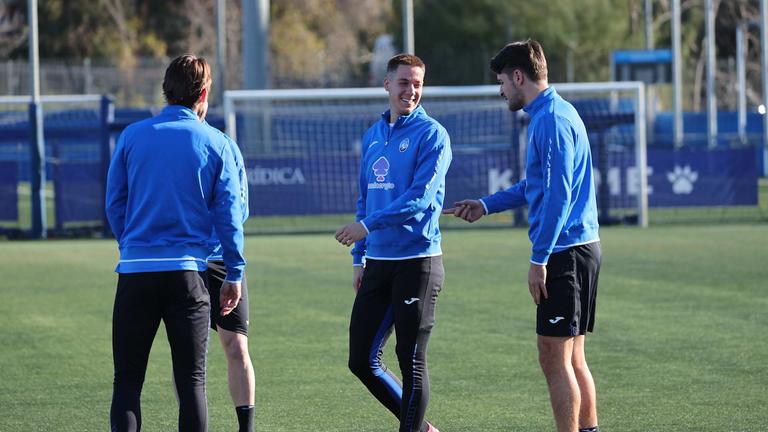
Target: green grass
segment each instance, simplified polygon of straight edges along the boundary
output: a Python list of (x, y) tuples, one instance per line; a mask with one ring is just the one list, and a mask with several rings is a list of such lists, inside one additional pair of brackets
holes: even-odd
[[(604, 260), (601, 277), (596, 333), (588, 337), (587, 353), (597, 384), (601, 430), (609, 432), (654, 431), (767, 431), (768, 347), (765, 340), (768, 299), (768, 267), (765, 255), (768, 238), (768, 224), (602, 229)], [(116, 275), (112, 272), (117, 256), (115, 243), (105, 240), (0, 242), (0, 431), (102, 431), (108, 428), (112, 366), (110, 338), (111, 313)], [(331, 235), (248, 236), (247, 250), (251, 303), (251, 352), (257, 375), (257, 425), (259, 432), (384, 431), (396, 430), (396, 420), (372, 399), (346, 368), (348, 315), (353, 299), (349, 251), (335, 243)], [(535, 310), (526, 287), (529, 243), (524, 229), (450, 230), (444, 236), (446, 284), (437, 306), (437, 324), (430, 343), (431, 404), (427, 415), (443, 431), (553, 431), (546, 387), (537, 362), (534, 329)], [(169, 352), (163, 328), (159, 329), (142, 398), (145, 431), (175, 430), (177, 410), (171, 386)], [(208, 392), (211, 431), (236, 430), (234, 415), (227, 389), (223, 353), (214, 337), (210, 350)], [(387, 348), (387, 362), (395, 368), (393, 340)]]

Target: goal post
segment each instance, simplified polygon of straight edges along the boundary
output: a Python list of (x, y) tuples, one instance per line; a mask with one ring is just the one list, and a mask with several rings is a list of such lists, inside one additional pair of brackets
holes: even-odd
[[(104, 147), (109, 137), (109, 125), (114, 116), (114, 105), (110, 98), (97, 94), (74, 94), (70, 95), (42, 95), (40, 101), (44, 122), (44, 164), (46, 183), (41, 185), (47, 204), (48, 213), (46, 217), (49, 227), (56, 231), (56, 235), (95, 229), (104, 224), (103, 199), (103, 189), (110, 149)], [(24, 235), (32, 225), (31, 197), (33, 193), (31, 183), (33, 166), (30, 148), (30, 129), (29, 108), (32, 98), (28, 96), (0, 96), (0, 200), (7, 204), (0, 212), (0, 232), (9, 232), (13, 235)]]
[[(328, 221), (339, 215), (332, 225), (314, 225), (309, 230), (323, 231), (333, 228), (340, 221), (347, 221), (355, 208), (361, 136), (378, 119), (389, 103), (383, 88), (338, 88), (334, 89), (237, 90), (224, 92), (224, 117), (227, 133), (237, 141), (244, 155), (251, 194), (260, 204), (251, 208), (251, 216), (306, 217)], [(524, 176), (527, 118), (525, 113), (511, 113), (499, 95), (499, 87), (495, 85), (482, 86), (424, 87), (421, 102), (427, 112), (444, 126), (450, 135), (454, 158), (447, 177), (446, 204), (458, 199), (480, 197), (510, 186)], [(601, 223), (626, 223), (648, 226), (646, 138), (646, 112), (643, 83), (637, 82), (555, 83), (551, 85), (578, 110), (585, 122), (592, 147)], [(518, 222), (517, 217), (497, 219), (499, 224)]]

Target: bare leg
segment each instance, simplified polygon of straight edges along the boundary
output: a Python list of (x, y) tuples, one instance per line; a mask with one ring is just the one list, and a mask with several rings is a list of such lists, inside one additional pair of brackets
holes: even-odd
[(255, 376), (250, 356), (248, 350), (248, 340), (247, 336), (218, 327), (218, 333), (227, 361), (228, 382), (231, 396), (235, 406), (251, 406), (255, 404)]
[(548, 385), (553, 412), (558, 432), (578, 432), (578, 417), (581, 401), (580, 390), (572, 364), (572, 356), (574, 348), (574, 337), (552, 337), (538, 335), (539, 361)]
[(585, 340), (585, 335), (574, 337), (572, 364), (578, 385), (581, 397), (581, 402), (579, 411), (578, 422), (579, 428), (586, 428), (598, 426), (596, 403), (596, 391), (594, 381), (586, 361), (584, 348)]

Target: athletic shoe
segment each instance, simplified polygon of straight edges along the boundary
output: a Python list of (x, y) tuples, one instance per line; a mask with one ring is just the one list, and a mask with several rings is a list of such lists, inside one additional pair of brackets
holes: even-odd
[(437, 428), (432, 425), (431, 423), (427, 422), (428, 427), (428, 431), (426, 432), (440, 432)]

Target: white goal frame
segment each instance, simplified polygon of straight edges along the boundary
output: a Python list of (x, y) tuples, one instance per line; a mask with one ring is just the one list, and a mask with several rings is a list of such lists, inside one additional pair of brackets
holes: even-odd
[[(634, 97), (635, 109), (635, 159), (638, 176), (637, 206), (638, 214), (637, 224), (642, 227), (648, 227), (648, 197), (646, 123), (645, 85), (641, 82), (633, 81), (629, 82), (599, 82), (550, 84), (561, 93), (609, 93), (616, 95), (620, 92), (630, 93)], [(385, 103), (387, 95), (383, 88), (377, 87), (361, 88), (299, 89), (264, 90), (229, 90), (224, 92), (224, 116), (226, 131), (236, 141), (236, 127), (235, 102), (245, 100), (266, 102), (283, 100), (362, 99), (372, 99), (381, 98)], [(467, 97), (485, 97), (499, 95), (499, 85), (479, 85), (477, 86), (443, 86), (425, 87), (424, 93), (428, 99)]]

